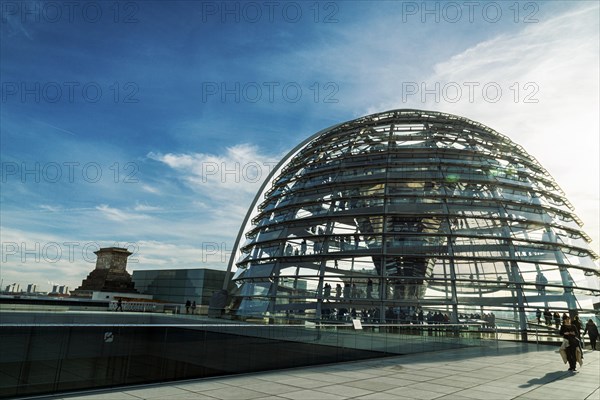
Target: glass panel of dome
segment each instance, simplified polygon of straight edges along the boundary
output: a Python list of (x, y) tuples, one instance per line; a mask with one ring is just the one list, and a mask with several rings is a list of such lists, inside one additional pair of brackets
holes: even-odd
[(267, 277), (268, 279), (272, 273), (274, 268), (274, 264), (263, 264), (261, 265), (252, 265), (248, 272), (244, 277), (245, 278), (263, 278)]
[(249, 296), (266, 296), (272, 284), (266, 282), (262, 283), (257, 283), (245, 282), (242, 288), (240, 295), (248, 297)]
[(241, 301), (238, 310), (241, 315), (262, 315), (266, 312), (269, 305), (269, 300), (254, 299), (250, 300), (249, 299), (245, 299)]

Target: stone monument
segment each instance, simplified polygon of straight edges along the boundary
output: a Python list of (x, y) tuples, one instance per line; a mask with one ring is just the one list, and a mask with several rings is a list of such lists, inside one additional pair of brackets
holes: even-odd
[(91, 298), (94, 291), (95, 292), (138, 293), (134, 286), (131, 276), (126, 270), (127, 263), (127, 259), (132, 253), (125, 248), (111, 247), (96, 250), (97, 259), (95, 269), (82, 281), (82, 285), (72, 292), (70, 296)]

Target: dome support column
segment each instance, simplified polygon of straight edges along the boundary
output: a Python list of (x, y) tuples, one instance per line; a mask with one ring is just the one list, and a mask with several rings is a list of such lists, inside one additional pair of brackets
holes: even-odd
[[(454, 259), (454, 251), (453, 247), (455, 238), (451, 227), (450, 218), (450, 214), (447, 202), (449, 197), (446, 185), (442, 185), (442, 189), (444, 193), (443, 200), (443, 210), (445, 217), (441, 224), (441, 229), (446, 235), (446, 242), (449, 265), (451, 292), (451, 297), (452, 313), (451, 322), (454, 324), (458, 324), (458, 296), (456, 286), (456, 275)], [(441, 166), (442, 165), (438, 165), (438, 171), (443, 178), (446, 178)]]
[[(577, 313), (577, 306), (576, 299), (573, 293), (573, 287), (574, 283), (569, 273), (565, 267), (559, 265), (559, 269), (562, 283), (565, 287), (563, 293), (567, 307), (570, 312), (575, 311), (573, 312)], [(566, 262), (562, 252), (558, 246), (558, 242), (555, 233), (549, 228), (551, 227), (546, 227), (546, 232), (548, 240), (555, 244), (555, 249), (554, 253), (557, 263), (565, 266)]]

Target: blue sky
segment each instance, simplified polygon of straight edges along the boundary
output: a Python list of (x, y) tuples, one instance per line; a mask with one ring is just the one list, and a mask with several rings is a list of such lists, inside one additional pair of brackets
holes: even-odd
[(133, 250), (128, 270), (155, 268), (225, 267), (240, 223), (261, 181), (274, 163), (304, 138), (333, 124), (370, 113), (397, 108), (422, 108), (454, 113), (484, 123), (520, 143), (546, 167), (564, 189), (598, 249), (599, 162), (599, 3), (594, 2), (476, 2), (472, 9), (463, 2), (165, 2), (35, 2), (3, 2), (0, 39), (2, 188), (1, 193), (2, 285), (35, 283), (46, 291), (50, 281), (76, 287), (93, 268), (96, 248), (118, 244)]

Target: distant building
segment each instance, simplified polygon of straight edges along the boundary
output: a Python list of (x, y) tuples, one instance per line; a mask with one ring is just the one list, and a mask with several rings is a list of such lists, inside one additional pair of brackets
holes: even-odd
[(185, 303), (187, 300), (194, 301), (199, 305), (208, 305), (211, 297), (214, 292), (221, 290), (224, 282), (226, 271), (202, 268), (200, 269), (147, 270), (142, 270), (134, 271), (132, 278), (138, 291), (145, 294), (149, 294), (153, 295), (154, 299), (172, 303)]
[(12, 293), (20, 293), (20, 285), (16, 283), (12, 283), (14, 284), (7, 285), (5, 289), (5, 292)]
[(109, 248), (103, 248), (95, 252), (97, 256), (96, 266), (94, 270), (82, 281), (82, 285), (72, 292), (70, 296), (91, 298), (94, 292), (129, 293), (138, 293), (134, 286), (130, 274), (126, 271), (127, 259), (132, 253), (124, 248), (111, 247)]
[(60, 294), (68, 294), (69, 292), (69, 287), (65, 285), (61, 285), (60, 287), (59, 285), (58, 292)]
[(37, 285), (32, 283), (27, 285), (27, 293), (35, 293), (37, 288)]

